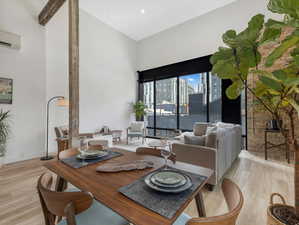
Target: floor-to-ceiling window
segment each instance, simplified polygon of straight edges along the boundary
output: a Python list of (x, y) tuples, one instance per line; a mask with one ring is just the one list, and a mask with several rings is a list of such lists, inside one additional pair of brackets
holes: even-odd
[(201, 73), (179, 76), (172, 78), (156, 80), (143, 83), (143, 100), (146, 106), (146, 111), (147, 133), (150, 136), (157, 136), (161, 137), (170, 135), (170, 131), (177, 129), (185, 131), (192, 130), (194, 123), (199, 122), (214, 122), (221, 121), (221, 80), (217, 77), (212, 75), (208, 72), (204, 73)]
[(197, 73), (199, 74), (194, 74), (182, 76), (179, 76), (179, 113), (179, 124), (180, 129), (184, 130), (188, 130), (192, 129), (194, 122), (203, 122), (207, 121), (207, 78), (206, 73)]
[[(216, 76), (211, 73), (212, 67), (209, 61), (209, 56), (179, 63), (139, 72), (139, 86), (141, 90), (140, 99), (143, 100), (147, 108), (146, 111), (147, 132), (149, 136), (155, 136), (160, 137), (167, 136), (171, 136), (171, 132), (176, 129), (184, 131), (191, 131), (195, 122), (216, 122), (221, 121), (237, 123), (241, 114), (239, 100), (231, 101), (223, 97), (223, 82)], [(234, 110), (239, 110), (239, 114)]]

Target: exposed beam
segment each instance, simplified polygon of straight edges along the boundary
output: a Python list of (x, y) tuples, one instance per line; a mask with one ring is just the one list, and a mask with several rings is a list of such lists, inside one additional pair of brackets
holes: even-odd
[(69, 131), (70, 147), (72, 147), (72, 137), (79, 137), (79, 4), (78, 0), (69, 0)]
[(39, 15), (39, 23), (44, 26), (45, 25), (47, 24), (56, 13), (61, 7), (65, 2), (67, 0), (49, 0), (48, 2)]

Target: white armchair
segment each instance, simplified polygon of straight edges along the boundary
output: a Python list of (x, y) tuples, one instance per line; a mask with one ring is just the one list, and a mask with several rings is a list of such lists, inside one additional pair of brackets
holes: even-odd
[(132, 122), (130, 126), (127, 129), (127, 144), (129, 144), (129, 138), (131, 138), (131, 139), (135, 137), (140, 138), (142, 138), (142, 145), (144, 142), (144, 140), (146, 136), (146, 133), (144, 123), (143, 121), (135, 121), (137, 122)]

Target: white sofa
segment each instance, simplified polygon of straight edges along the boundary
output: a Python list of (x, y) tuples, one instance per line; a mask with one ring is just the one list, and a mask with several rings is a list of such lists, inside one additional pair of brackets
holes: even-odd
[(184, 133), (179, 137), (176, 138), (181, 140), (173, 145), (173, 150), (177, 157), (178, 161), (186, 162), (192, 164), (212, 169), (215, 173), (209, 180), (208, 182), (211, 188), (219, 182), (223, 176), (232, 165), (232, 164), (236, 159), (241, 151), (242, 142), (242, 131), (240, 125), (223, 123), (212, 124), (202, 123), (198, 123), (194, 126), (198, 128), (201, 126), (201, 131), (202, 133), (203, 127), (207, 127), (209, 134), (202, 134), (206, 136), (210, 134), (211, 130), (215, 133), (215, 142), (214, 146), (209, 146), (194, 144), (185, 144), (183, 139), (185, 135), (190, 136), (196, 136), (193, 134), (198, 134), (198, 132), (190, 132)]

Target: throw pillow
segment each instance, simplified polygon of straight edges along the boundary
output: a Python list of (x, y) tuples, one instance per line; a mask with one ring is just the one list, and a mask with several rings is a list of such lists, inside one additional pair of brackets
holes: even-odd
[(193, 132), (195, 136), (200, 136), (205, 135), (207, 128), (209, 124), (207, 123), (198, 122), (194, 124), (193, 128)]
[(213, 132), (217, 132), (217, 127), (215, 126), (208, 126), (206, 130), (206, 133), (204, 134), (208, 135), (208, 134)]
[(205, 144), (206, 147), (215, 148), (217, 147), (217, 133), (215, 132), (210, 132), (206, 135)]
[(184, 144), (197, 145), (204, 146), (205, 144), (205, 138), (207, 137), (203, 136), (193, 136), (185, 135), (184, 138)]

